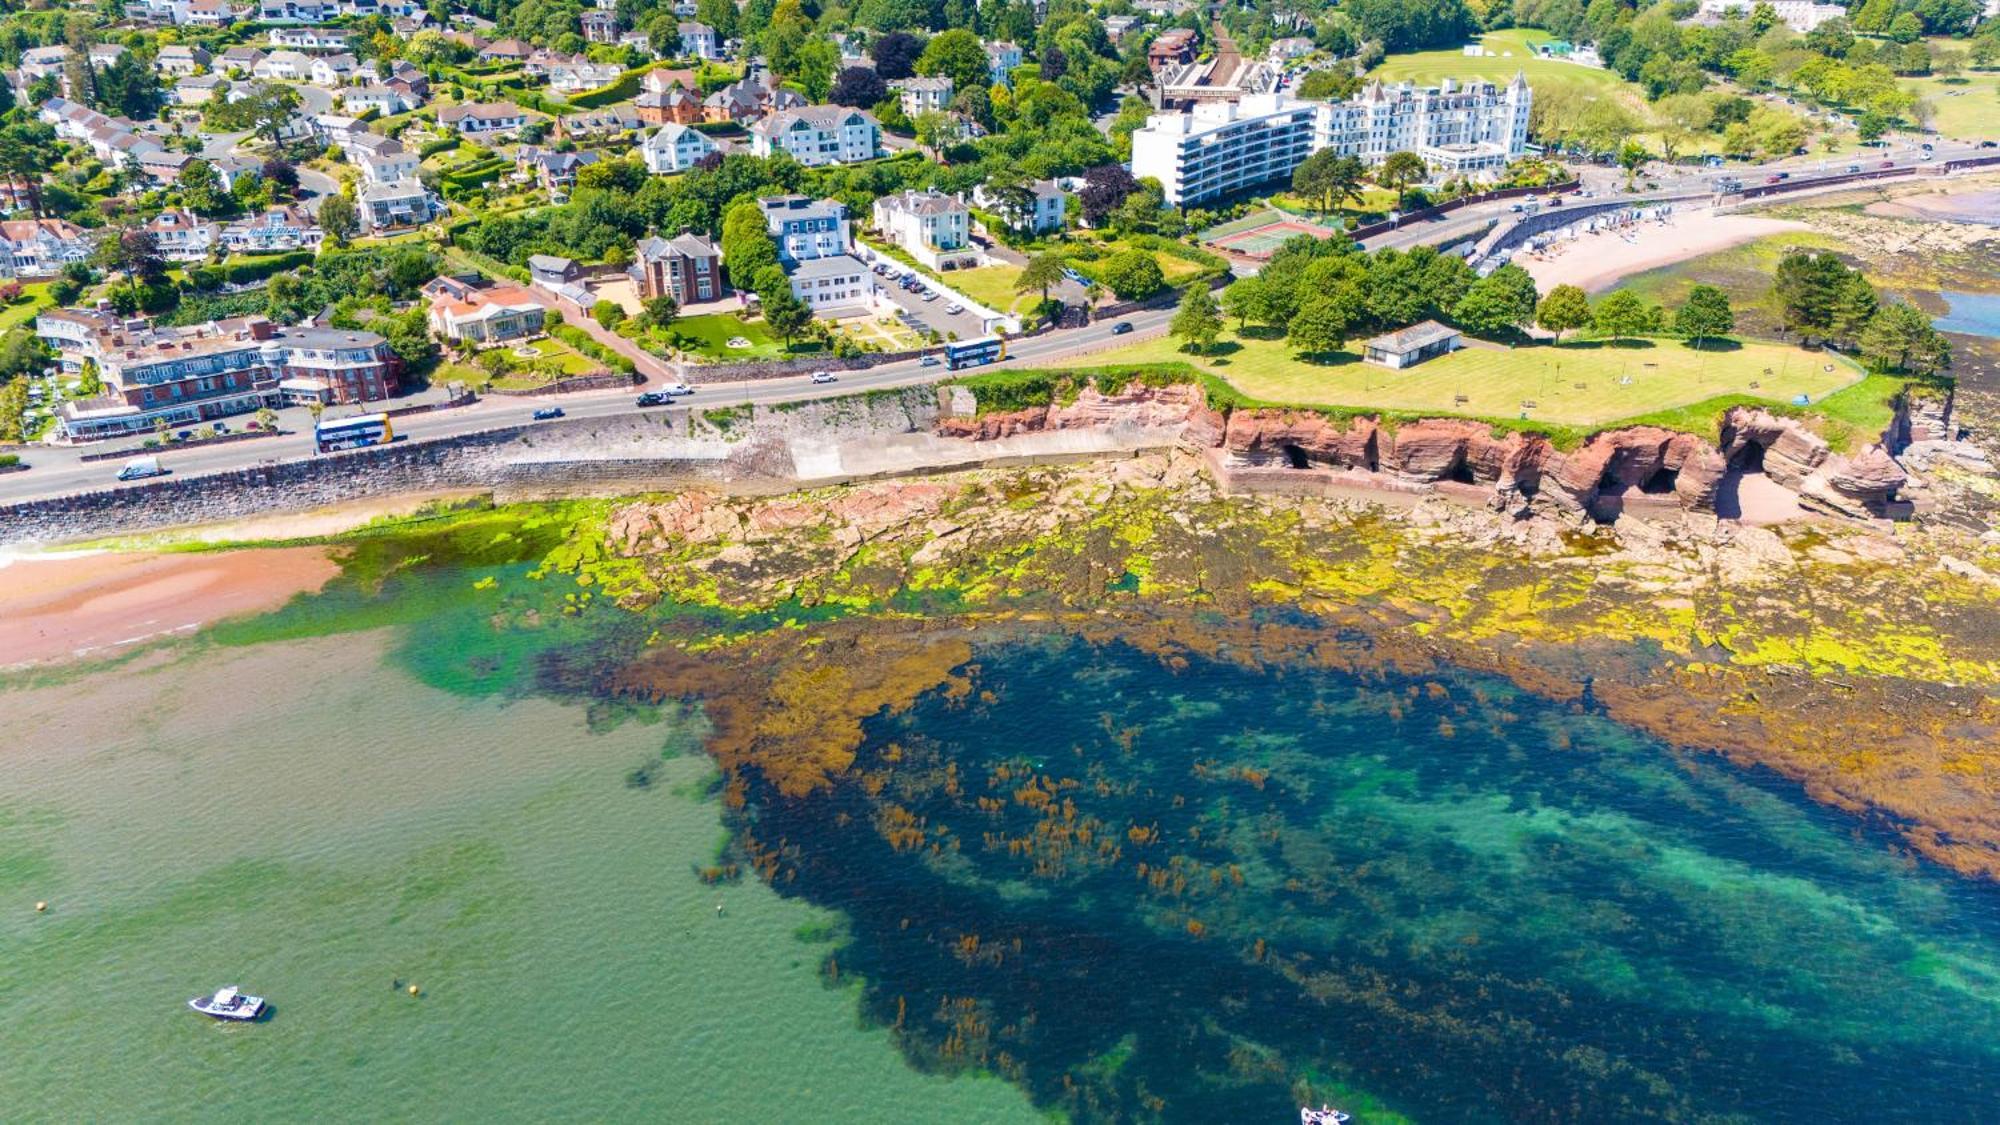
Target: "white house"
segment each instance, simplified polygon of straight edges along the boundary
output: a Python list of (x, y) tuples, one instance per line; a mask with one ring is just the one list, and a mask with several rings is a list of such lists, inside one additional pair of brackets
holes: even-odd
[(281, 50), (270, 53), (254, 64), (252, 72), (257, 78), (268, 81), (303, 81), (310, 77), (314, 60), (300, 52), (288, 50)]
[(59, 219), (0, 220), (0, 279), (53, 277), (68, 263), (86, 260), (92, 252), (93, 243), (88, 232), (72, 223)]
[(1053, 180), (1044, 180), (1025, 185), (1033, 200), (1027, 208), (1021, 208), (1016, 203), (989, 192), (984, 185), (974, 188), (973, 203), (991, 212), (1014, 230), (1033, 234), (1063, 229), (1066, 217), (1067, 195)]
[(169, 209), (161, 212), (146, 224), (145, 229), (154, 239), (161, 256), (167, 260), (181, 262), (202, 261), (219, 245), (219, 224), (203, 221), (190, 211)]
[(347, 113), (356, 115), (372, 110), (381, 116), (390, 116), (416, 107), (420, 103), (414, 102), (406, 95), (390, 87), (372, 84), (353, 87), (343, 92), (340, 98), (341, 105)]
[(933, 269), (968, 267), (978, 264), (979, 254), (970, 242), (970, 213), (962, 198), (931, 190), (922, 192), (908, 190), (877, 198), (873, 206), (873, 226), (923, 264)]
[(655, 174), (684, 173), (703, 157), (718, 151), (718, 145), (700, 131), (681, 124), (667, 124), (648, 136), (642, 145), (642, 157), (649, 171)]
[(805, 261), (792, 268), (788, 275), (792, 291), (818, 316), (843, 311), (861, 311), (870, 308), (872, 296), (876, 290), (872, 275), (866, 266), (850, 254), (840, 254)]
[(788, 265), (823, 257), (847, 254), (853, 249), (851, 230), (846, 205), (834, 200), (815, 200), (803, 195), (759, 197), (758, 202), (766, 217), (768, 232), (777, 246), (781, 262)]
[(272, 47), (312, 52), (319, 51), (337, 52), (342, 51), (351, 51), (353, 39), (349, 33), (341, 30), (312, 27), (282, 27), (273, 30), (268, 39)]
[(357, 205), (363, 225), (370, 232), (419, 225), (442, 213), (444, 209), (440, 201), (415, 178), (397, 181), (365, 185), (359, 194)]
[(879, 122), (867, 111), (832, 105), (803, 107), (773, 112), (751, 125), (752, 153), (759, 157), (767, 157), (784, 151), (805, 166), (852, 163), (875, 158), (879, 148)]
[(302, 208), (294, 206), (274, 206), (260, 214), (246, 217), (221, 227), (221, 240), (224, 246), (234, 252), (276, 252), (306, 249), (317, 250), (323, 241), (323, 231)]
[(447, 106), (438, 111), (439, 125), (465, 136), (491, 136), (514, 133), (529, 121), (526, 112), (511, 102), (494, 103), (472, 103)]
[(944, 112), (951, 102), (953, 94), (953, 80), (948, 76), (940, 75), (933, 77), (913, 77), (902, 80), (898, 83), (900, 105), (905, 115), (913, 120), (925, 112)]
[(616, 83), (624, 71), (617, 64), (595, 63), (580, 59), (575, 61), (554, 65), (548, 69), (547, 88), (560, 93), (573, 93), (596, 89)]
[(714, 29), (702, 22), (678, 22), (681, 53), (685, 56), (707, 59), (717, 59), (721, 57), (719, 40)]
[(399, 147), (393, 151), (371, 152), (364, 151), (351, 155), (361, 169), (363, 182), (368, 185), (390, 184), (405, 180), (415, 181), (420, 163), (419, 157), (414, 153), (402, 151)]
[(1018, 45), (1009, 41), (996, 41), (985, 44), (985, 49), (989, 62), (989, 69), (992, 83), (1011, 83), (1011, 71), (1023, 63), (1023, 53)]
[(350, 84), (356, 77), (358, 62), (352, 54), (340, 53), (313, 59), (309, 67), (309, 75), (311, 83), (331, 90)]

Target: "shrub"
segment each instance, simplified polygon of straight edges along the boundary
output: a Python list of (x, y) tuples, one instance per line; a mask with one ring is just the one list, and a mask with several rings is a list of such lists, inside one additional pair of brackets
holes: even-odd
[(20, 456), (15, 454), (0, 454), (0, 469), (4, 469), (17, 467), (20, 463)]
[(568, 100), (572, 107), (592, 109), (631, 98), (637, 93), (644, 73), (649, 67), (625, 71), (617, 80), (603, 87), (573, 95)]
[(275, 274), (293, 272), (303, 267), (312, 265), (316, 256), (313, 251), (293, 251), (278, 254), (258, 256), (226, 262), (222, 268), (227, 281), (232, 284), (247, 284), (265, 279)]

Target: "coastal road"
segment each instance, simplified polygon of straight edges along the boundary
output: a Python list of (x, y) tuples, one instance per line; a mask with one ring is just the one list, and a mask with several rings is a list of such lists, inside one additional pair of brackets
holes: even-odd
[[(1760, 186), (1767, 175), (1788, 173), (1788, 187), (1798, 191), (1818, 180), (1846, 175), (1849, 165), (1858, 165), (1863, 171), (1875, 171), (1886, 162), (1901, 170), (1940, 169), (1947, 161), (1992, 153), (1964, 143), (1938, 143), (1927, 162), (1917, 144), (1904, 144), (1847, 156), (1795, 157), (1747, 168), (1697, 169), (1670, 169), (1640, 177), (1661, 184), (1658, 190), (1628, 194), (1604, 191), (1598, 184), (1586, 184), (1598, 189), (1589, 204), (1616, 202), (1638, 206), (1671, 200), (1712, 196), (1721, 180), (1733, 177), (1745, 186)], [(1421, 245), (1437, 245), (1475, 236), (1489, 224), (1504, 219), (1522, 200), (1508, 199), (1476, 204), (1434, 219), (1414, 221), (1407, 226), (1365, 239), (1362, 246), (1371, 251), (1387, 248), (1406, 249)], [(1614, 173), (1613, 180), (1622, 179), (1622, 173)]]
[[(569, 418), (597, 418), (642, 413), (634, 404), (636, 388), (525, 398), (491, 397), (469, 406), (401, 417), (393, 420), (399, 443), (431, 441), (530, 423), (533, 410), (559, 404)], [(941, 382), (956, 375), (940, 365), (927, 367), (911, 360), (841, 374), (834, 384), (813, 385), (806, 376), (739, 382), (700, 382), (698, 368), (689, 369), (696, 394), (678, 403), (694, 407), (769, 404), (835, 397), (864, 391)], [(29, 471), (0, 474), (0, 504), (144, 484), (115, 480), (123, 460), (80, 461), (83, 453), (109, 451), (127, 442), (113, 441), (80, 446), (41, 446), (21, 451)], [(280, 436), (231, 443), (166, 450), (157, 454), (163, 466), (175, 475), (192, 476), (252, 467), (265, 462), (302, 458), (312, 454), (311, 417), (303, 408), (280, 411)], [(1120, 319), (1010, 342), (1007, 366), (1037, 366), (1139, 341), (1164, 333), (1174, 308), (1138, 311)], [(330, 409), (328, 419), (369, 412), (367, 406)], [(1130, 334), (1113, 334), (1119, 322), (1133, 324)]]

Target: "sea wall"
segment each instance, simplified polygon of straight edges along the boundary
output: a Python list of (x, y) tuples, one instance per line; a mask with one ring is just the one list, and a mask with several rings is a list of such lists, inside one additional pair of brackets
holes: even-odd
[(975, 442), (937, 431), (943, 414), (935, 390), (925, 387), (769, 407), (695, 406), (603, 419), (569, 419), (417, 443), (409, 442), (222, 473), (170, 476), (140, 484), (0, 507), (0, 545), (41, 544), (320, 508), (371, 497), (479, 489), (502, 501), (566, 496), (623, 495), (698, 487), (743, 494), (772, 494), (810, 485), (997, 465), (1051, 463), (1164, 448), (1179, 441), (1182, 425), (1105, 418), (1100, 425), (1026, 431)]

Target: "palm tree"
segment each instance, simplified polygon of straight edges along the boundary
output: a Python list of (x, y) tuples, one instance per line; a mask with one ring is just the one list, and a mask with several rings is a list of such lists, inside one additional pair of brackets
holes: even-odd
[(1087, 311), (1092, 314), (1104, 295), (1104, 289), (1102, 285), (1093, 279), (1085, 285), (1083, 292)]

